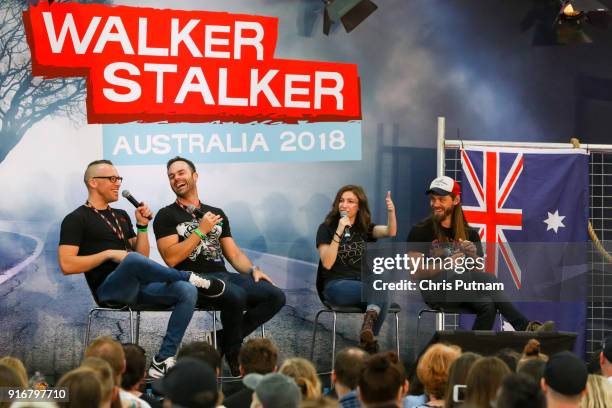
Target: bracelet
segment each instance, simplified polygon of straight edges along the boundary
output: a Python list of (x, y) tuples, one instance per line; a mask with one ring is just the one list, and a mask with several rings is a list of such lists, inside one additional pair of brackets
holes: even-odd
[(261, 269), (258, 266), (254, 265), (249, 268), (248, 273), (252, 275), (256, 268), (257, 269)]
[(339, 244), (340, 242), (340, 240), (338, 240), (332, 239), (332, 242), (335, 242)]
[(205, 239), (205, 235), (197, 228), (192, 231), (201, 238), (199, 239)]
[(341, 235), (339, 235), (336, 231), (335, 234), (341, 241), (342, 237)]
[(148, 230), (149, 229), (145, 226), (144, 228), (137, 228), (137, 231), (140, 232), (146, 233)]
[(136, 224), (136, 228), (139, 230), (142, 229), (147, 230), (148, 226), (149, 225), (144, 225)]

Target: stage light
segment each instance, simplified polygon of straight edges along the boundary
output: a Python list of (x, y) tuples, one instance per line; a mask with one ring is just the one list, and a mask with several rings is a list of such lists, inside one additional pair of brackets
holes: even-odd
[(608, 9), (596, 0), (549, 0), (547, 1), (534, 1), (534, 5), (520, 24), (524, 31), (535, 25), (533, 44), (537, 46), (578, 44), (591, 43), (591, 39), (583, 30), (589, 25), (599, 28), (607, 28), (611, 19)]
[(341, 22), (347, 32), (350, 32), (360, 24), (378, 8), (371, 0), (323, 0), (326, 4), (324, 14), (324, 24), (323, 31), (328, 36), (333, 23)]

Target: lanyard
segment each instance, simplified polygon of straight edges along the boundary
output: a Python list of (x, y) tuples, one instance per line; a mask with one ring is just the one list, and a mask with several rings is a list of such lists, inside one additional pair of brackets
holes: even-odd
[(108, 220), (108, 218), (101, 213), (88, 201), (86, 201), (85, 205), (90, 208), (103, 219), (113, 232), (118, 238), (118, 239), (122, 241), (127, 251), (131, 250), (126, 243), (125, 236), (116, 215), (110, 206), (108, 207), (115, 223), (116, 227)]
[[(194, 218), (192, 219), (197, 219), (197, 218), (194, 213), (193, 213), (183, 204), (177, 198), (175, 202), (181, 208), (191, 216)], [(200, 201), (198, 207), (195, 208), (199, 209), (201, 207), (202, 203)]]

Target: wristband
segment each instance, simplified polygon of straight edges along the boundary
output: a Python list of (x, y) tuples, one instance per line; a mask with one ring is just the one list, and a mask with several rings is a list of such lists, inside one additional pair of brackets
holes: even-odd
[(142, 225), (136, 224), (136, 228), (138, 232), (147, 232), (148, 230), (148, 225)]
[(336, 231), (335, 234), (341, 241), (342, 237), (341, 235), (339, 235)]
[(332, 242), (335, 242), (339, 244), (340, 242), (340, 240), (338, 240), (332, 239)]
[(194, 229), (194, 233), (199, 236), (201, 240), (205, 239), (205, 235), (198, 229), (196, 229), (198, 228)]
[(137, 228), (137, 231), (140, 232), (146, 233), (148, 230), (147, 228)]

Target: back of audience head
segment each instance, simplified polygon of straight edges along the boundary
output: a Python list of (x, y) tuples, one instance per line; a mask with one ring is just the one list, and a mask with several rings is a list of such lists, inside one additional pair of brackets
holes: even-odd
[[(99, 373), (88, 367), (80, 367), (70, 371), (62, 376), (57, 384), (57, 388), (67, 388), (69, 395), (69, 401), (58, 403), (59, 407), (66, 408), (73, 408), (110, 407), (111, 399), (108, 395), (105, 395), (100, 380)], [(112, 378), (109, 366), (107, 375)]]
[(300, 408), (340, 408), (340, 405), (338, 401), (328, 397), (320, 397), (319, 399), (309, 400), (304, 401), (300, 404)]
[(121, 376), (125, 370), (126, 363), (125, 360), (125, 355), (122, 347), (120, 343), (108, 336), (103, 336), (96, 339), (87, 346), (84, 355), (86, 357), (97, 357), (109, 363), (114, 375), (114, 382), (116, 386), (120, 386), (121, 382)]
[(539, 359), (544, 361), (548, 361), (548, 356), (542, 353), (541, 352), (541, 346), (540, 342), (536, 339), (530, 339), (525, 346), (522, 354), (517, 366), (518, 368), (523, 363), (532, 359)]
[[(298, 408), (303, 401), (301, 389), (295, 383), (294, 379), (283, 374), (274, 373), (263, 374), (255, 373), (247, 374), (243, 379), (243, 383), (248, 389), (253, 390), (251, 408)], [(317, 402), (321, 397), (310, 399)]]
[(603, 340), (602, 345), (602, 350), (600, 354), (600, 364), (601, 372), (604, 377), (612, 377), (612, 334), (608, 334)]
[(546, 408), (546, 400), (542, 392), (538, 383), (526, 375), (517, 373), (511, 373), (504, 378), (498, 392), (495, 408), (522, 408), (526, 407), (533, 408)]
[(544, 369), (546, 365), (546, 361), (539, 359), (532, 359), (522, 362), (517, 369), (517, 372), (528, 376), (535, 380), (538, 384), (544, 373)]
[(300, 389), (304, 399), (317, 399), (321, 397), (321, 383), (319, 379), (315, 368), (311, 362), (303, 358), (295, 357), (284, 361), (279, 370), (280, 373), (292, 378)]
[(581, 408), (601, 408), (612, 407), (612, 385), (608, 380), (608, 379), (600, 375), (588, 374), (587, 385), (588, 391), (581, 401)]
[[(24, 384), (22, 380), (14, 369), (10, 367), (4, 365), (0, 365), (0, 387), (19, 388), (24, 388), (28, 385)], [(6, 408), (10, 406), (12, 402), (4, 402), (0, 401), (0, 408)]]
[(350, 347), (342, 350), (336, 355), (334, 370), (331, 375), (331, 379), (333, 384), (342, 386), (350, 390), (355, 390), (359, 383), (359, 379), (368, 354), (362, 349), (354, 347)]
[(511, 372), (517, 372), (517, 365), (519, 360), (521, 356), (518, 352), (510, 348), (505, 348), (498, 351), (495, 356), (499, 358), (507, 364)]
[(246, 341), (241, 348), (238, 357), (242, 376), (252, 373), (266, 374), (276, 371), (278, 358), (278, 350), (272, 341), (266, 338), (253, 338)]
[(560, 404), (567, 406), (573, 406), (578, 407), (582, 398), (586, 392), (586, 388), (588, 373), (585, 363), (572, 353), (567, 351), (553, 355), (548, 361), (544, 370), (544, 374), (541, 380), (541, 387), (546, 397), (548, 407), (552, 408)]
[(164, 408), (169, 408), (175, 406), (179, 406), (185, 408), (211, 408), (215, 407), (219, 397), (216, 375), (214, 370), (210, 365), (199, 359), (190, 357), (181, 357), (177, 362), (168, 372), (165, 376), (153, 383), (153, 387), (155, 391), (165, 396), (164, 404)]
[(452, 364), (461, 355), (461, 349), (456, 346), (452, 346), (440, 343), (438, 343), (429, 347), (421, 357), (417, 365), (417, 376), (424, 386), (425, 392), (430, 400), (436, 400), (443, 399), (447, 393), (449, 369)]
[(496, 357), (483, 357), (474, 363), (471, 368), (466, 379), (466, 402), (476, 407), (489, 408), (491, 401), (495, 400), (499, 388), (505, 376), (511, 373), (507, 365), (500, 359)]
[(113, 401), (117, 399), (118, 395), (118, 387), (114, 381), (115, 377), (111, 366), (107, 361), (97, 357), (86, 357), (81, 363), (81, 367), (87, 368), (92, 370), (96, 373), (102, 392), (102, 401)]
[(465, 352), (451, 364), (448, 375), (448, 385), (445, 400), (445, 407), (450, 408), (458, 407), (462, 403), (458, 401), (455, 403), (453, 396), (454, 392), (454, 388), (456, 385), (465, 386), (467, 377), (470, 369), (474, 363), (482, 357), (481, 355), (471, 352)]
[(3, 365), (12, 368), (22, 381), (23, 385), (24, 383), (26, 387), (28, 383), (28, 376), (27, 371), (20, 359), (13, 357), (7, 356), (0, 359), (0, 365)]
[(392, 352), (374, 354), (366, 360), (359, 383), (358, 392), (362, 406), (367, 407), (375, 406), (383, 403), (392, 404), (399, 404), (401, 400), (407, 393), (409, 384), (406, 378), (404, 368), (397, 355)]
[(179, 360), (186, 357), (198, 359), (207, 364), (215, 371), (217, 377), (219, 376), (221, 371), (221, 358), (220, 354), (213, 346), (206, 342), (202, 341), (194, 341), (180, 348), (176, 359)]
[(124, 351), (126, 363), (126, 369), (122, 376), (121, 387), (126, 390), (138, 389), (146, 374), (146, 357), (145, 350), (139, 345), (129, 343), (122, 345)]

